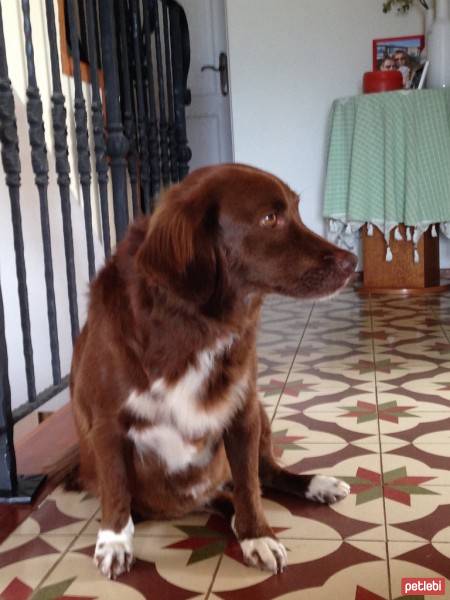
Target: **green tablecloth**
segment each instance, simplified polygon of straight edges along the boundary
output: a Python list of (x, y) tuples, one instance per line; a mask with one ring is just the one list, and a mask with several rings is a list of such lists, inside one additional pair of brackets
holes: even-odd
[(330, 220), (330, 229), (337, 232), (354, 231), (366, 223), (377, 226), (389, 241), (389, 232), (401, 222), (412, 228), (414, 243), (431, 224), (440, 224), (440, 230), (450, 237), (450, 89), (404, 91), (365, 95), (335, 100), (332, 108), (327, 170), (325, 186), (324, 216)]

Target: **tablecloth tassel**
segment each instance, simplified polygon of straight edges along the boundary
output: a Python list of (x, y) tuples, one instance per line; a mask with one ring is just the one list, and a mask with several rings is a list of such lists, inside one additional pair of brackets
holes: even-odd
[(400, 231), (398, 226), (395, 228), (394, 235), (395, 240), (400, 241), (404, 240), (403, 239), (403, 238)]
[(350, 235), (352, 234), (351, 224), (347, 224), (345, 231), (345, 235), (349, 236)]
[(406, 237), (407, 241), (411, 241), (412, 240), (411, 229), (410, 227), (406, 227)]
[(414, 263), (417, 264), (420, 262), (419, 252), (418, 251), (416, 247), (414, 249)]
[(437, 225), (433, 224), (431, 230), (431, 235), (434, 239), (435, 238), (437, 237), (437, 233), (436, 226)]
[(336, 233), (337, 229), (337, 225), (335, 221), (332, 219), (330, 219), (329, 222), (329, 231), (332, 233)]
[(387, 246), (386, 255), (386, 262), (392, 262), (393, 259), (392, 252), (389, 246)]
[(416, 227), (414, 230), (413, 239), (412, 237), (414, 245), (416, 245), (418, 242), (421, 235), (421, 233), (420, 229)]
[(373, 224), (371, 223), (367, 223), (367, 235), (370, 237), (374, 236), (373, 235)]
[(449, 238), (450, 236), (450, 222), (441, 222), (439, 226), (440, 226), (440, 232), (444, 234), (445, 236)]

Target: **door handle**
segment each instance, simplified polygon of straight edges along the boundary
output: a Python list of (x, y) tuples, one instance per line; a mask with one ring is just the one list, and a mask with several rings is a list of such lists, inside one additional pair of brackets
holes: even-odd
[(214, 65), (205, 65), (201, 67), (201, 72), (207, 70), (211, 70), (220, 74), (220, 80), (221, 92), (223, 96), (227, 96), (229, 92), (228, 67), (227, 55), (225, 52), (221, 52), (219, 56), (219, 66), (217, 67)]

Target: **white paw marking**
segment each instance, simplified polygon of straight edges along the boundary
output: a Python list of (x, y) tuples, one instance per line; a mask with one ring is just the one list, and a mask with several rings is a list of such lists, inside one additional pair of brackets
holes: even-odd
[(350, 492), (350, 486), (345, 482), (332, 477), (317, 475), (314, 476), (309, 485), (308, 491), (305, 493), (305, 497), (310, 500), (325, 503), (333, 503), (346, 497)]
[(287, 553), (285, 547), (277, 540), (270, 537), (263, 537), (259, 538), (240, 540), (240, 544), (243, 554), (245, 562), (252, 566), (275, 573), (282, 572), (287, 565)]
[(133, 553), (132, 542), (134, 531), (134, 526), (131, 517), (130, 517), (125, 527), (119, 533), (106, 529), (100, 529), (98, 533), (94, 557), (94, 562), (102, 574), (110, 579), (117, 577), (126, 571), (129, 571), (133, 560)]

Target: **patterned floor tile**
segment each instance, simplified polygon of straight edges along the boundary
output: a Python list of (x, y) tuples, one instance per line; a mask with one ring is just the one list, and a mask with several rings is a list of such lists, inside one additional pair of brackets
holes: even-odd
[[(392, 591), (392, 597), (396, 599), (401, 597), (401, 582), (402, 578), (413, 577), (444, 577), (448, 580), (450, 577), (450, 544), (414, 542), (389, 542), (388, 547), (390, 572)], [(448, 600), (450, 596), (449, 582), (447, 580), (446, 585), (446, 593), (437, 597)], [(437, 596), (416, 596), (422, 600), (436, 597)]]
[(60, 486), (39, 505), (33, 512), (30, 517), (23, 522), (15, 531), (15, 535), (47, 533), (62, 535), (76, 534), (83, 529), (99, 508), (99, 503), (97, 499), (90, 496), (85, 492), (80, 493), (70, 492), (65, 492)]
[[(73, 540), (72, 536), (62, 535), (52, 536), (12, 535), (0, 546), (0, 598), (6, 600), (28, 600), (35, 589), (60, 559), (63, 552), (69, 547)], [(49, 599), (57, 596), (52, 596)]]
[(384, 476), (387, 474), (398, 474), (402, 481), (401, 485), (408, 487), (411, 482), (425, 483), (429, 486), (446, 486), (450, 485), (450, 472), (449, 468), (450, 460), (450, 445), (432, 444), (423, 445), (419, 448), (412, 444), (389, 444), (387, 443), (383, 445), (382, 463)]
[(384, 521), (383, 504), (382, 471), (377, 446), (368, 444), (347, 444), (346, 446), (330, 444), (311, 444), (309, 453), (298, 460), (299, 456), (295, 451), (283, 454), (283, 464), (292, 471), (298, 473), (311, 473), (329, 475), (340, 478), (350, 484), (351, 490), (350, 496), (343, 501), (335, 504), (330, 509), (349, 519), (355, 519), (361, 522), (372, 523), (371, 529), (378, 528), (367, 536), (367, 527), (362, 538), (383, 540), (385, 536), (383, 526)]
[[(206, 512), (199, 512), (190, 514), (182, 518), (173, 521), (165, 520), (149, 520), (141, 521), (135, 518), (135, 536), (142, 537), (150, 536), (159, 537), (179, 537), (183, 527), (203, 527), (207, 522), (211, 515)], [(94, 519), (92, 519), (83, 531), (83, 535), (96, 535), (100, 527), (101, 518), (99, 513)]]
[[(327, 374), (331, 375), (335, 374), (339, 374), (353, 380), (362, 381), (373, 380), (375, 369), (379, 370), (380, 366), (374, 362), (371, 352), (361, 353), (356, 353), (352, 352), (345, 361), (340, 357), (332, 359), (326, 356), (324, 360), (317, 361), (314, 365), (315, 370), (320, 372), (323, 376)], [(386, 372), (396, 371), (397, 363), (391, 363), (385, 365)]]
[[(370, 418), (372, 414), (373, 407), (377, 408), (377, 399), (375, 391), (375, 386), (368, 387), (368, 394), (361, 386), (349, 388), (341, 392), (324, 394), (310, 402), (304, 401), (303, 405), (298, 407), (307, 415), (313, 415), (316, 413), (334, 413), (337, 415), (345, 416), (346, 419), (353, 420), (360, 422), (367, 421), (376, 420), (376, 409), (374, 419)], [(367, 419), (362, 419), (362, 414), (367, 411)]]
[(401, 432), (417, 430), (418, 426), (422, 425), (430, 431), (438, 431), (442, 426), (442, 422), (448, 423), (450, 416), (450, 412), (429, 411), (420, 411), (420, 405), (413, 403), (406, 404), (403, 400), (395, 399), (394, 395), (387, 394), (378, 398), (378, 413), (380, 433), (396, 437)]
[(276, 577), (246, 566), (229, 524), (217, 515), (202, 513), (167, 522), (137, 522), (135, 540), (137, 561), (131, 573), (114, 582), (106, 581), (92, 565), (92, 555), (99, 523), (98, 501), (83, 494), (67, 494), (57, 488), (0, 547), (0, 600), (47, 600), (59, 598), (86, 600), (158, 599), (259, 600), (321, 600), (332, 598), (351, 600), (400, 600), (401, 577), (450, 575), (450, 295), (410, 298), (382, 296), (362, 298), (350, 288), (328, 302), (306, 303), (270, 295), (263, 308), (258, 344), (258, 394), (272, 422), (274, 450), (280, 462), (294, 472), (331, 474), (347, 481), (352, 488), (349, 497), (329, 507), (265, 489), (263, 503), (267, 519), (288, 549), (290, 567)]
[[(282, 539), (290, 538), (303, 539), (335, 539), (379, 541), (385, 540), (385, 530), (383, 522), (383, 509), (382, 502), (378, 500), (366, 505), (362, 511), (356, 504), (356, 496), (351, 496), (332, 505), (326, 505), (299, 499), (291, 495), (273, 491), (268, 491), (264, 501), (265, 512), (271, 524), (277, 523), (281, 527), (280, 517), (285, 515), (279, 507), (281, 506), (288, 510), (292, 517), (290, 522), (284, 522), (285, 529), (277, 534)], [(277, 517), (273, 512), (274, 510), (280, 511)]]
[(135, 562), (130, 572), (121, 576), (116, 581), (110, 581), (101, 575), (93, 563), (92, 558), (96, 540), (95, 536), (85, 535), (80, 536), (74, 545), (43, 583), (42, 588), (50, 589), (58, 586), (63, 589), (64, 597), (84, 599), (91, 598), (97, 600), (141, 600), (154, 597), (169, 600), (180, 600), (191, 599), (206, 593), (209, 588), (220, 557), (213, 549), (209, 555), (207, 551), (201, 552), (194, 543), (189, 547), (180, 543), (187, 537), (181, 533), (178, 539), (151, 537), (136, 537), (134, 542)]
[(450, 371), (442, 368), (441, 372), (431, 377), (418, 378), (402, 384), (402, 391), (414, 397), (420, 397), (424, 405), (422, 410), (429, 410), (425, 407), (429, 404), (433, 407), (440, 406), (443, 408), (450, 408)]
[(260, 376), (258, 379), (257, 389), (261, 403), (267, 408), (272, 409), (276, 408), (283, 394), (283, 390), (285, 389), (288, 370), (284, 373), (280, 372), (265, 376)]
[(383, 598), (388, 598), (387, 572), (385, 544), (378, 542), (349, 542), (310, 540), (306, 541), (291, 540), (286, 544), (288, 552), (289, 566), (282, 574), (272, 575), (244, 566), (237, 566), (226, 555), (221, 563), (213, 585), (213, 590), (217, 596), (223, 600), (253, 600), (257, 598), (298, 600), (333, 598), (357, 599), (358, 587), (376, 592)]
[[(345, 398), (354, 393), (351, 382), (341, 377), (332, 377), (326, 378), (322, 377), (318, 371), (314, 372), (310, 372), (304, 364), (300, 365), (294, 364), (291, 370), (281, 397), (281, 404), (285, 405), (301, 403), (307, 403), (312, 406), (320, 406), (324, 403), (328, 403)], [(374, 382), (369, 391), (374, 391), (375, 387)], [(263, 390), (263, 401), (266, 393)]]
[[(423, 412), (418, 414), (424, 418), (412, 427), (397, 431), (391, 431), (388, 435), (382, 434), (382, 447), (386, 443), (399, 443), (403, 440), (405, 448), (408, 443), (415, 446), (418, 449), (425, 445), (430, 445), (430, 450), (433, 454), (432, 444), (446, 445), (450, 443), (450, 434), (449, 430), (450, 420), (450, 415), (446, 413)], [(431, 418), (436, 416), (439, 418)]]
[[(280, 407), (276, 414), (273, 424), (274, 431), (281, 428), (284, 430), (288, 428), (290, 434), (298, 436), (305, 441), (312, 443), (339, 443), (359, 441), (369, 443), (377, 443), (378, 425), (377, 420), (358, 422), (356, 418), (346, 418), (345, 413), (329, 412), (295, 412), (292, 406)], [(285, 422), (278, 424), (279, 418)]]
[[(416, 494), (409, 494), (409, 499), (405, 502), (386, 501), (386, 515), (388, 539), (392, 541), (425, 541), (450, 543), (450, 486), (429, 486), (425, 483), (419, 485), (416, 483), (415, 488)], [(405, 485), (403, 490), (414, 491), (414, 487)]]

